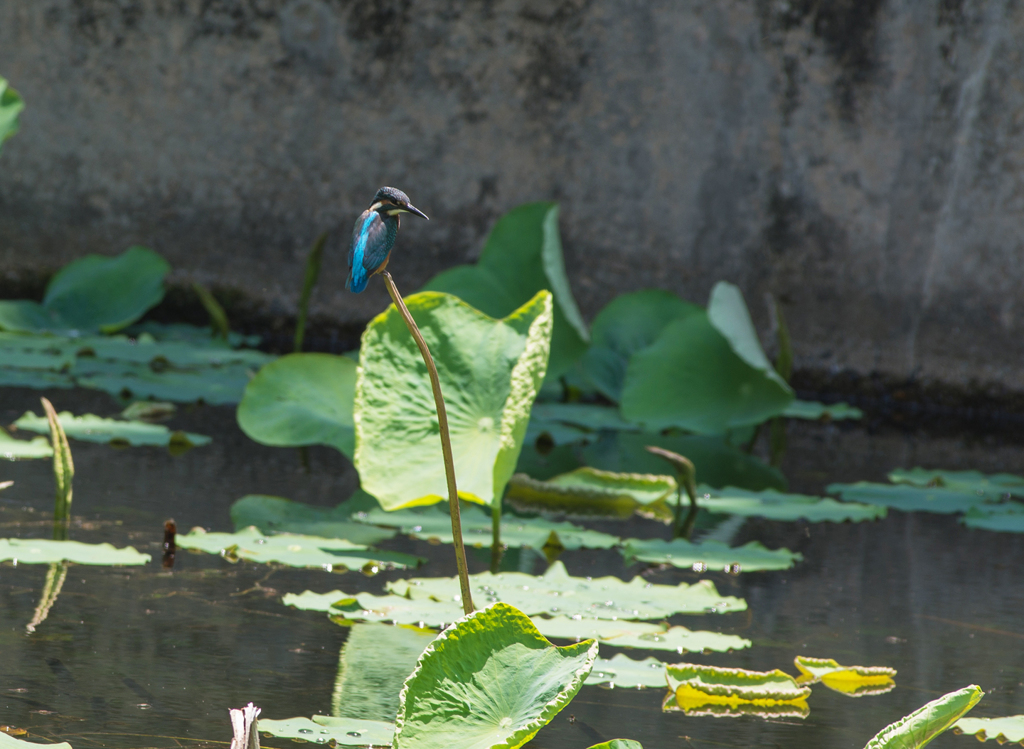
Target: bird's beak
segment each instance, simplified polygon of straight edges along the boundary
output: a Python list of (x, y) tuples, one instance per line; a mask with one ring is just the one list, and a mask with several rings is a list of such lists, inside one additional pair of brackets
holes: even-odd
[(429, 221), (429, 217), (421, 211), (410, 204), (406, 204), (403, 208), (403, 210), (410, 213), (418, 216)]

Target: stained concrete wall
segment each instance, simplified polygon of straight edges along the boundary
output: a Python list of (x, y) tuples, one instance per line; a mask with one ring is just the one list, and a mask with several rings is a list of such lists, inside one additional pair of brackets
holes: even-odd
[(181, 0), (0, 0), (0, 70), (28, 99), (21, 132), (0, 156), (0, 269), (12, 275), (27, 267), (57, 266), (86, 252), (116, 252), (135, 242), (150, 245), (172, 260), (177, 276), (236, 287), (283, 311), (294, 307), (305, 249), (321, 228), (336, 229), (316, 311), (350, 321), (365, 320), (387, 302), (379, 283), (359, 297), (343, 292), (343, 245), (353, 220), (381, 183), (402, 187), (433, 220), (405, 223), (392, 264), (402, 288), (411, 291), (439, 270), (473, 258), (496, 217), (522, 201), (558, 199), (571, 282), (587, 317), (620, 292), (657, 285), (702, 303), (714, 281), (725, 278), (742, 286), (758, 321), (767, 330), (766, 292), (783, 301), (801, 365), (1024, 386), (1021, 289), (1024, 204), (1024, 7), (1009, 1), (925, 0)]

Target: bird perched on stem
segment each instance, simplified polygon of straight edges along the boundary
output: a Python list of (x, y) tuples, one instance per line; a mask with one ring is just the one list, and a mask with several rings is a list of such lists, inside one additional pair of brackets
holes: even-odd
[(370, 207), (359, 216), (354, 227), (348, 257), (349, 275), (346, 281), (346, 288), (358, 294), (366, 288), (369, 278), (385, 269), (400, 226), (400, 213), (410, 213), (429, 220), (423, 212), (412, 206), (407, 195), (394, 187), (382, 187), (377, 192)]

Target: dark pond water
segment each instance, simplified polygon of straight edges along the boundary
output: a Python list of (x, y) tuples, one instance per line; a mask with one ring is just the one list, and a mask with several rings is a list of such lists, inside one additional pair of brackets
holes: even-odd
[[(180, 552), (173, 572), (162, 571), (159, 560), (163, 521), (173, 516), (182, 531), (194, 526), (230, 531), (229, 506), (246, 493), (273, 494), (329, 507), (347, 498), (356, 485), (354, 470), (333, 450), (312, 449), (308, 474), (293, 450), (260, 448), (236, 430), (232, 409), (201, 407), (181, 410), (171, 426), (212, 435), (214, 444), (174, 457), (157, 448), (117, 449), (73, 442), (76, 467), (73, 539), (131, 544), (155, 557), (147, 568), (73, 568), (46, 622), (33, 633), (26, 633), (46, 574), (45, 566), (0, 566), (0, 723), (25, 728), (36, 738), (68, 740), (75, 747), (156, 747), (224, 743), (230, 738), (227, 709), (253, 701), (272, 719), (329, 712), (339, 653), (348, 632), (320, 614), (285, 608), (279, 596), (308, 589), (381, 592), (385, 582), (404, 573), (364, 574), (279, 569)], [(673, 623), (740, 634), (755, 644), (741, 653), (675, 656), (637, 651), (628, 655), (792, 672), (794, 655), (833, 657), (842, 663), (897, 667), (897, 688), (886, 695), (853, 699), (818, 687), (809, 699), (810, 714), (804, 719), (713, 718), (661, 712), (664, 690), (613, 690), (589, 686), (529, 745), (536, 747), (583, 747), (613, 737), (635, 737), (649, 749), (672, 746), (862, 747), (880, 728), (945, 692), (976, 682), (988, 693), (973, 714), (990, 717), (1024, 712), (1024, 536), (965, 529), (952, 516), (891, 513), (884, 522), (838, 525), (747, 521), (740, 537), (801, 551), (806, 561), (786, 573), (709, 574), (721, 592), (746, 598), (750, 611), (723, 617), (677, 617)], [(939, 437), (858, 426), (792, 425), (784, 469), (794, 490), (819, 493), (829, 481), (880, 480), (893, 468), (916, 466), (1024, 473), (1022, 445), (956, 434)], [(3, 463), (0, 477), (17, 483), (0, 496), (0, 536), (47, 536), (53, 489), (48, 461)], [(642, 566), (624, 567), (618, 554), (581, 551), (561, 556), (571, 574), (633, 577)], [(418, 575), (454, 575), (450, 548), (399, 538), (382, 545), (431, 558)], [(57, 408), (110, 415), (118, 408), (106, 395), (82, 391), (49, 393)], [(27, 409), (38, 409), (38, 391), (0, 389), (0, 423), (8, 424)], [(693, 581), (695, 573), (662, 570), (649, 576), (654, 583)], [(967, 746), (974, 738), (945, 734), (934, 746)], [(485, 552), (470, 559), (475, 572), (487, 567)], [(286, 746), (290, 742), (265, 738), (264, 746)], [(604, 658), (623, 651), (604, 647)]]

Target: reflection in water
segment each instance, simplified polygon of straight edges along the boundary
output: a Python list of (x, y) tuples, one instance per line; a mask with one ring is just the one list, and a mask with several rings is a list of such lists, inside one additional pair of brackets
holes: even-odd
[(26, 626), (26, 631), (33, 634), (39, 625), (46, 620), (52, 607), (55, 603), (67, 577), (69, 562), (50, 563), (38, 605), (34, 612), (32, 619)]

